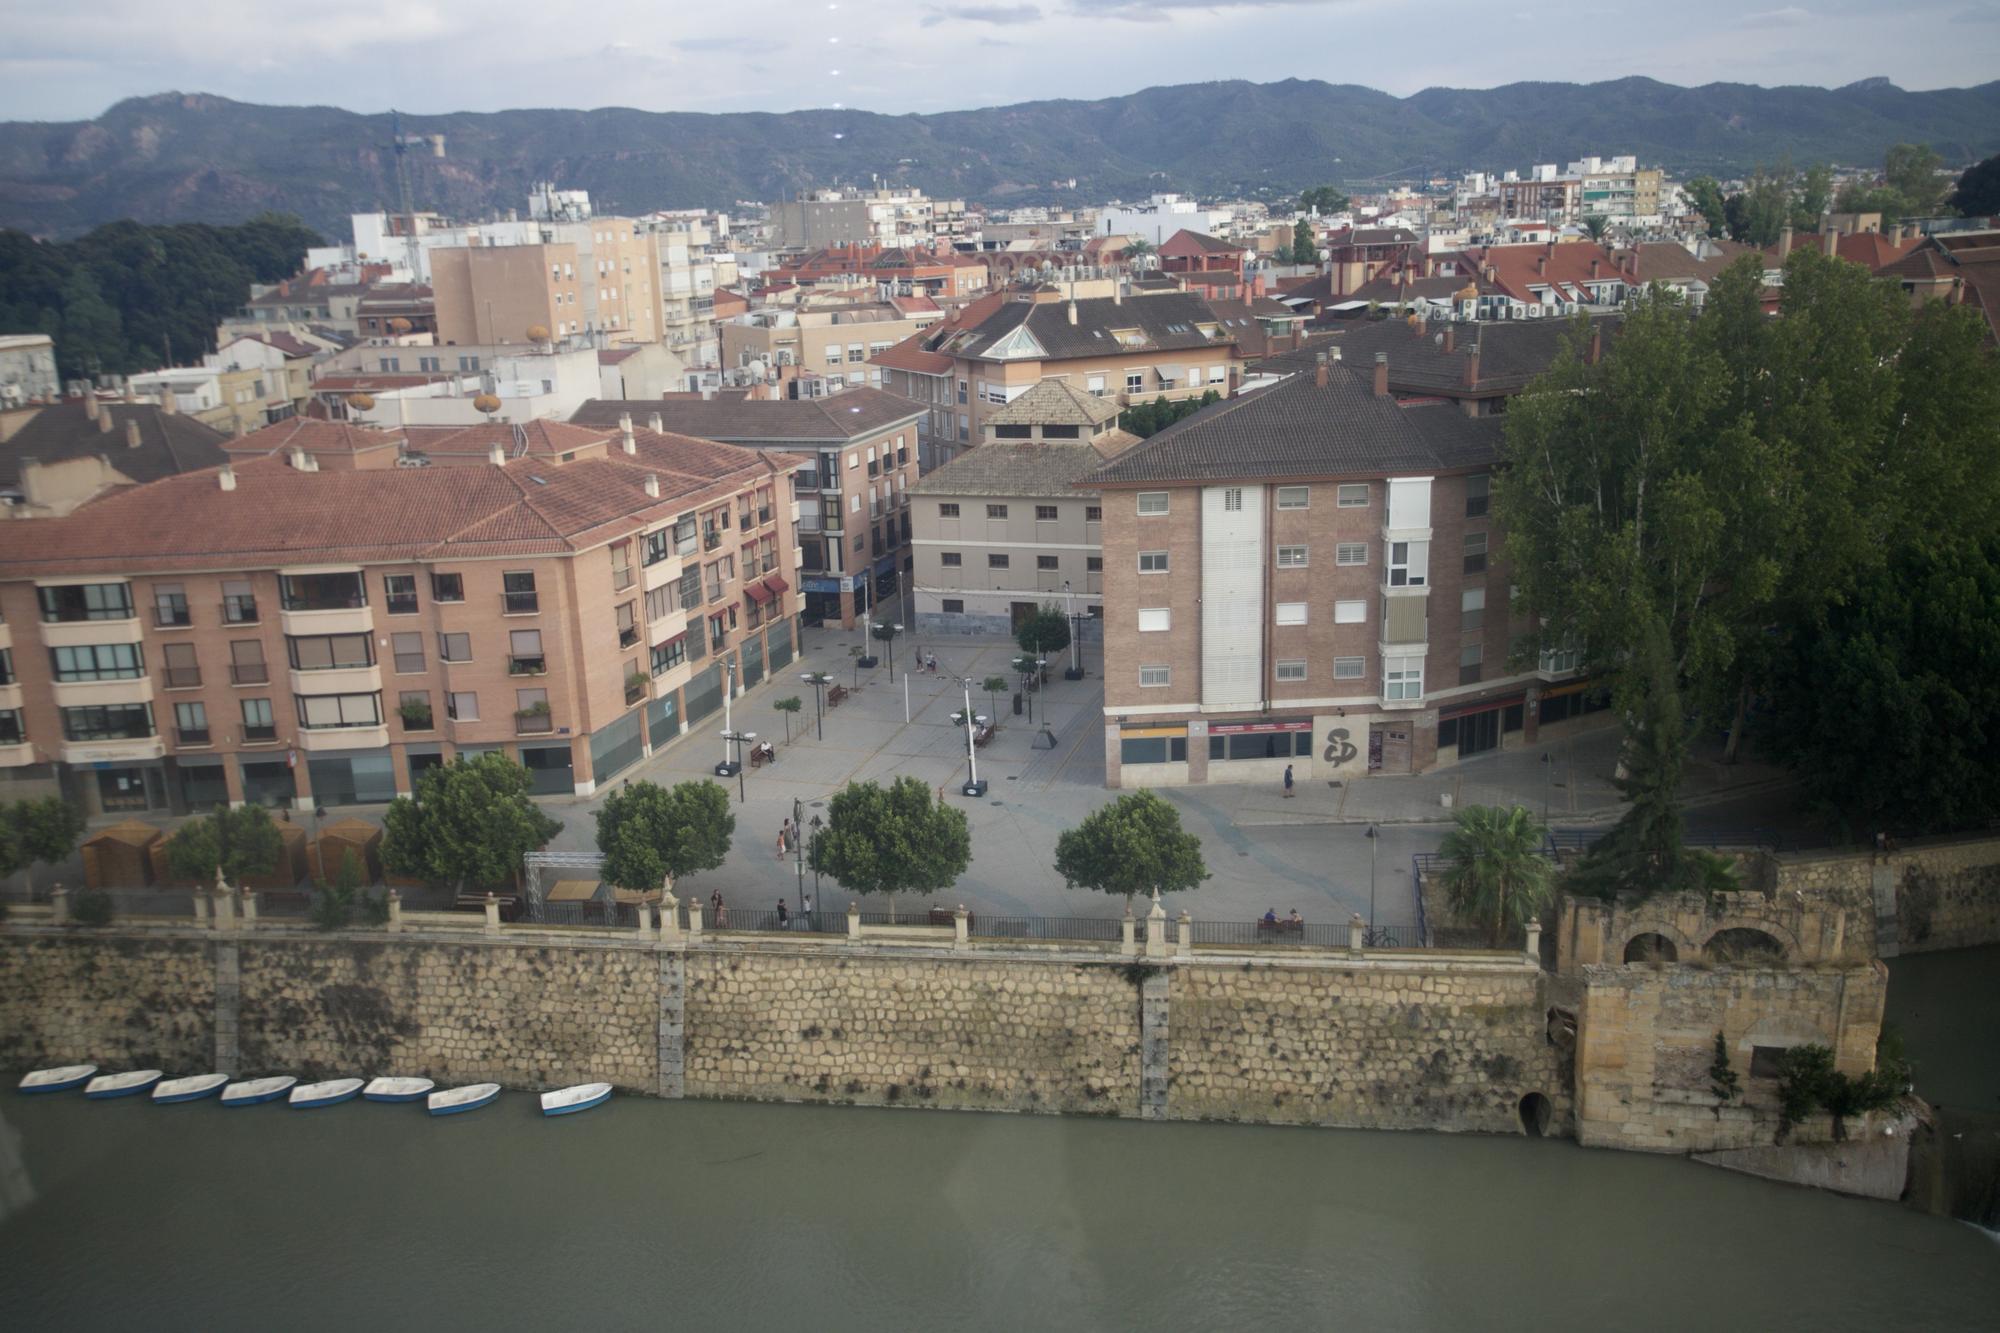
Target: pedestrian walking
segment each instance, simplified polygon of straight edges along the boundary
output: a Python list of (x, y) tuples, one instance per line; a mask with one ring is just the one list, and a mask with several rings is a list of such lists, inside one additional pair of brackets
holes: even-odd
[(780, 840), (781, 848), (787, 851), (791, 850), (794, 845), (795, 831), (791, 819), (787, 816), (783, 822)]
[(1294, 779), (1293, 766), (1288, 763), (1283, 776), (1284, 798), (1290, 798), (1294, 797)]
[(781, 830), (776, 839), (775, 851), (778, 860), (783, 861), (787, 855), (787, 836), (785, 831)]
[(777, 900), (776, 911), (779, 929), (788, 929), (790, 918), (789, 913), (785, 903), (782, 898)]
[(805, 893), (802, 898), (802, 915), (810, 927), (816, 925), (816, 918), (814, 914), (814, 902), (810, 893)]
[(721, 893), (718, 888), (712, 893), (710, 901), (712, 922), (718, 928), (726, 922), (726, 911)]

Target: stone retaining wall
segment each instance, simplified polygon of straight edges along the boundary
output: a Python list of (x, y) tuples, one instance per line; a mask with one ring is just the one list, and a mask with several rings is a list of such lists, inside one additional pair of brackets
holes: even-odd
[(88, 1061), (110, 1068), (157, 1068), (179, 1071), (208, 1068), (212, 1053), (215, 968), (207, 941), (42, 933), (8, 935), (0, 949), (0, 1067), (19, 1069)]

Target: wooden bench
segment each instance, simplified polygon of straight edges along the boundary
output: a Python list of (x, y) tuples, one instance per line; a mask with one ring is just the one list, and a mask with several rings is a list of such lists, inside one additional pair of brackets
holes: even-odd
[(849, 696), (850, 691), (845, 687), (835, 684), (827, 693), (827, 707), (831, 708), (836, 706)]
[(767, 761), (765, 753), (761, 747), (752, 747), (749, 753), (749, 766), (753, 769), (759, 768)]
[(1275, 921), (1267, 921), (1260, 918), (1257, 923), (1257, 930), (1260, 935), (1279, 935), (1292, 934), (1303, 935), (1304, 925), (1302, 921), (1279, 920)]
[(974, 746), (982, 748), (991, 740), (995, 729), (989, 724), (978, 728), (974, 734)]
[[(483, 912), (487, 895), (481, 891), (458, 894), (453, 900), (453, 911)], [(521, 914), (520, 896), (513, 894), (497, 894), (496, 898), (499, 906), (499, 915), (502, 921), (517, 921)]]
[[(950, 927), (955, 925), (956, 914), (954, 909), (938, 907), (933, 907), (928, 910), (928, 924), (935, 926), (943, 926)], [(974, 913), (967, 912), (968, 929), (970, 930), (976, 918)]]

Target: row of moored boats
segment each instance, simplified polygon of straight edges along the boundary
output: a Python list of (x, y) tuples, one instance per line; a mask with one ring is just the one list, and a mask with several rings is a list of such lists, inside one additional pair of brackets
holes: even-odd
[[(285, 1100), (294, 1108), (305, 1109), (332, 1106), (360, 1097), (370, 1101), (393, 1103), (424, 1101), (430, 1115), (451, 1115), (475, 1110), (495, 1102), (502, 1089), (497, 1083), (477, 1083), (436, 1092), (433, 1080), (413, 1077), (343, 1078), (302, 1084), (293, 1076), (273, 1076), (234, 1081), (225, 1072), (166, 1079), (162, 1070), (136, 1070), (105, 1074), (92, 1064), (43, 1068), (25, 1075), (18, 1088), (22, 1094), (47, 1094), (82, 1089), (86, 1098), (100, 1100), (149, 1094), (156, 1104), (188, 1103), (217, 1095), (224, 1106), (243, 1107)], [(613, 1089), (609, 1083), (588, 1083), (541, 1094), (542, 1114), (552, 1116), (579, 1112), (601, 1105), (610, 1098)]]

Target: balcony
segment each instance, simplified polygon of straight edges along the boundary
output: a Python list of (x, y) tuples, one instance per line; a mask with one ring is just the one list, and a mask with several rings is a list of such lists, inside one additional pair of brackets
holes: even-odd
[(302, 727), (298, 734), (297, 742), (300, 748), (310, 751), (336, 751), (386, 747), (389, 743), (389, 732), (386, 723), (376, 723), (371, 725), (337, 726), (310, 728)]
[(551, 712), (545, 708), (537, 710), (519, 710), (514, 715), (517, 735), (540, 735), (551, 734), (555, 729)]
[(126, 736), (102, 736), (79, 740), (64, 740), (59, 755), (63, 762), (80, 765), (124, 761), (138, 761), (161, 758), (165, 753), (164, 738), (156, 733), (150, 732)]
[(412, 592), (408, 594), (390, 595), (385, 599), (385, 608), (388, 615), (416, 615), (419, 609), (418, 596)]
[(184, 628), (192, 625), (191, 609), (183, 603), (178, 604), (156, 605), (153, 620), (156, 628), (167, 629)]
[(614, 566), (612, 573), (614, 592), (621, 592), (632, 587), (636, 577), (631, 567), (627, 566)]
[(762, 506), (756, 512), (756, 520), (758, 527), (771, 522), (773, 512), (771, 506)]
[(205, 727), (195, 728), (183, 727), (176, 729), (176, 740), (179, 747), (184, 748), (205, 747), (212, 744), (210, 728)]
[(356, 589), (348, 591), (319, 587), (291, 592), (281, 597), (281, 609), (286, 612), (318, 612), (365, 609), (368, 605), (364, 591)]
[(278, 738), (275, 724), (244, 724), (242, 732), (243, 744), (266, 744), (276, 742)]
[(258, 604), (254, 596), (230, 596), (224, 598), (222, 605), (222, 620), (224, 624), (232, 626), (255, 625), (260, 623)]
[(198, 667), (191, 668), (164, 668), (163, 673), (166, 688), (170, 690), (199, 688), (202, 683), (202, 673)]
[(524, 592), (502, 592), (503, 615), (514, 616), (533, 615), (539, 613), (539, 598), (537, 592), (530, 591)]
[(141, 643), (144, 639), (144, 626), (137, 616), (115, 620), (86, 620), (44, 621), (40, 630), (41, 640), (46, 647), (75, 647), (109, 643)]
[(722, 539), (719, 530), (709, 529), (703, 535), (703, 551), (711, 552), (719, 548), (722, 543)]
[(508, 675), (513, 676), (537, 676), (546, 674), (547, 670), (545, 656), (510, 656), (508, 660)]
[(621, 648), (631, 648), (639, 642), (640, 635), (637, 626), (626, 626), (619, 631), (618, 641)]
[(233, 664), (230, 668), (231, 683), (238, 686), (267, 684), (270, 680), (268, 666), (262, 663), (256, 664)]
[(132, 677), (94, 681), (56, 682), (53, 687), (54, 700), (59, 707), (151, 703), (155, 696), (153, 680), (147, 676)]

